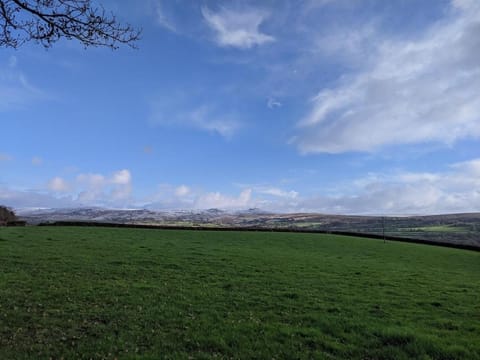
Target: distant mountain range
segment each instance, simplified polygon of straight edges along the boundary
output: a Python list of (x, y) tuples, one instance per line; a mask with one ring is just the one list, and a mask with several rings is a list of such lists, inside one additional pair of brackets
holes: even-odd
[(145, 209), (129, 209), (125, 210), (98, 208), (71, 208), (67, 209), (17, 209), (17, 214), (29, 224), (60, 221), (86, 221), (131, 224), (174, 226), (248, 227), (271, 228), (291, 228), (326, 231), (346, 231), (409, 237), (430, 240), (476, 245), (480, 246), (480, 213), (453, 214), (422, 216), (389, 217), (373, 216), (329, 215), (324, 214), (304, 213), (281, 214), (268, 212), (255, 208), (242, 211), (226, 211), (218, 209), (213, 209), (194, 211), (157, 211)]
[(30, 224), (37, 224), (42, 222), (61, 221), (89, 221), (140, 224), (175, 224), (190, 225), (201, 224), (230, 225), (234, 224), (238, 225), (236, 219), (272, 215), (259, 209), (250, 209), (241, 211), (229, 212), (218, 209), (210, 209), (197, 211), (185, 210), (163, 211), (157, 211), (146, 209), (110, 209), (93, 207), (91, 208), (75, 208), (53, 209), (17, 209), (16, 211), (19, 216)]

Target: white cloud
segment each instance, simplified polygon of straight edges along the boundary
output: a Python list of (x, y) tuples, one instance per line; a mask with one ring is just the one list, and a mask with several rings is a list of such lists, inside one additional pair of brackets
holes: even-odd
[(69, 184), (63, 178), (59, 177), (55, 177), (49, 181), (47, 185), (48, 189), (55, 192), (67, 192), (71, 189), (70, 188)]
[(189, 194), (191, 190), (190, 189), (189, 187), (185, 185), (181, 185), (175, 189), (175, 195), (179, 197), (183, 197)]
[[(375, 151), (384, 146), (433, 142), (450, 145), (461, 139), (480, 137), (480, 64), (480, 7), (479, 2), (460, 0), (455, 2), (457, 10), (451, 12), (447, 20), (439, 21), (421, 36), (413, 40), (389, 40), (376, 33), (369, 41), (378, 45), (368, 66), (357, 74), (343, 77), (337, 86), (323, 90), (313, 98), (311, 111), (300, 121), (298, 135), (292, 140), (304, 154), (317, 152), (336, 153), (351, 151)], [(360, 36), (360, 41), (353, 41), (354, 46), (364, 46)]]
[(452, 165), (452, 168), (465, 174), (468, 175), (466, 179), (472, 179), (476, 180), (480, 185), (480, 159), (473, 159), (473, 160), (457, 163)]
[(156, 192), (149, 195), (139, 201), (142, 207), (147, 207), (153, 209), (163, 210), (166, 209), (170, 210), (189, 209), (193, 209), (194, 200), (197, 195), (195, 191), (190, 187), (186, 185), (175, 186), (170, 184), (160, 184)]
[(77, 175), (77, 182), (81, 184), (86, 184), (89, 188), (96, 189), (101, 189), (106, 183), (106, 179), (104, 175), (98, 174), (87, 173), (85, 174), (81, 174)]
[(469, 11), (473, 9), (478, 8), (479, 6), (478, 0), (452, 0), (452, 6), (463, 11)]
[(314, 212), (340, 214), (396, 214), (400, 215), (463, 212), (472, 212), (480, 210), (480, 158), (453, 164), (443, 171), (431, 172), (419, 172), (397, 171), (384, 174), (370, 173), (363, 177), (352, 180), (342, 184), (336, 184), (335, 195), (329, 195), (325, 192), (305, 196), (293, 190), (287, 190), (273, 186), (247, 185), (239, 185), (243, 188), (237, 196), (216, 191), (206, 191), (184, 184), (177, 186), (162, 184), (156, 193), (147, 197), (141, 202), (131, 197), (131, 178), (123, 170), (108, 176), (97, 174), (86, 174), (78, 176), (87, 184), (86, 193), (75, 196), (75, 192), (70, 192), (71, 198), (75, 199), (75, 203), (102, 205), (107, 205), (140, 203), (154, 209), (203, 209), (216, 208), (230, 210), (236, 210), (254, 207), (276, 212)]
[[(240, 185), (242, 189), (238, 196), (216, 191), (206, 191), (187, 185), (162, 185), (156, 193), (143, 199), (143, 205), (157, 209), (201, 209), (216, 208), (234, 210), (255, 207), (276, 212), (312, 212), (346, 214), (396, 214), (400, 215), (463, 212), (477, 212), (480, 208), (480, 158), (452, 164), (442, 171), (427, 172), (396, 171), (388, 173), (370, 173), (346, 183), (336, 184), (334, 189), (306, 196), (294, 191), (266, 185)], [(53, 177), (42, 190), (16, 190), (0, 186), (0, 203), (15, 207), (43, 207), (88, 206), (127, 207), (141, 202), (132, 196), (132, 176), (129, 170), (123, 169), (109, 175), (89, 173), (81, 174), (69, 181), (61, 177)]]
[(177, 29), (171, 17), (167, 12), (164, 6), (164, 2), (159, 0), (156, 0), (153, 4), (156, 19), (158, 24), (168, 30), (172, 32), (177, 32)]
[(120, 201), (126, 201), (130, 200), (130, 198), (132, 191), (132, 187), (129, 183), (128, 185), (113, 188), (110, 195), (111, 199), (114, 203), (118, 203)]
[(131, 173), (127, 168), (116, 172), (109, 176), (107, 176), (100, 174), (79, 174), (77, 177), (77, 188), (80, 189), (76, 199), (81, 203), (91, 204), (92, 203), (114, 206), (123, 204), (127, 201), (129, 201), (132, 191), (132, 177)]
[(267, 107), (271, 109), (273, 109), (277, 107), (281, 107), (282, 105), (282, 103), (274, 98), (273, 97), (269, 97), (267, 100)]
[(275, 41), (274, 37), (261, 32), (259, 28), (268, 16), (267, 12), (256, 9), (251, 9), (235, 10), (223, 7), (218, 12), (214, 12), (203, 6), (202, 13), (204, 18), (211, 29), (215, 31), (216, 35), (216, 41), (218, 45), (226, 47), (234, 47), (242, 49), (246, 49), (251, 48), (256, 45), (260, 45)]
[(225, 209), (244, 209), (249, 207), (251, 203), (252, 193), (252, 189), (245, 189), (240, 193), (238, 197), (234, 197), (222, 194), (218, 192), (212, 192), (204, 194), (198, 197), (194, 205), (195, 208), (200, 209), (216, 208)]
[(453, 164), (449, 170), (441, 172), (396, 172), (388, 174), (369, 174), (366, 178), (357, 179), (344, 185), (337, 191), (341, 194), (351, 193), (350, 195), (328, 196), (317, 196), (302, 199), (298, 203), (298, 209), (305, 211), (316, 211), (329, 213), (350, 214), (427, 214), (465, 212), (477, 212), (480, 208), (480, 159), (474, 159), (469, 161)]
[(369, 57), (370, 53), (375, 51), (376, 40), (378, 40), (375, 23), (372, 21), (365, 24), (359, 25), (352, 27), (345, 27), (337, 26), (333, 28), (329, 27), (326, 33), (315, 34), (313, 37), (313, 47), (307, 54), (310, 56), (317, 54), (321, 56), (333, 56), (336, 62), (342, 62), (346, 59), (349, 63), (364, 64)]
[(252, 196), (253, 190), (249, 188), (243, 189), (238, 196), (231, 195), (214, 191), (207, 192), (200, 189), (185, 185), (175, 186), (167, 184), (160, 184), (157, 192), (153, 195), (146, 198), (142, 205), (152, 209), (156, 209), (197, 210), (215, 208), (227, 210), (231, 210), (244, 209), (254, 205), (254, 200)]
[(81, 203), (89, 204), (97, 201), (101, 201), (104, 196), (103, 190), (107, 183), (105, 176), (100, 174), (79, 174), (76, 179), (77, 181), (77, 188), (81, 189), (77, 195), (77, 200)]
[(131, 183), (131, 174), (129, 170), (125, 169), (118, 171), (113, 174), (111, 181), (114, 184), (123, 185), (127, 185)]
[(294, 199), (298, 197), (299, 193), (295, 191), (291, 190), (292, 191), (287, 191), (279, 188), (273, 187), (257, 187), (259, 188), (255, 188), (255, 192), (260, 193), (258, 194), (270, 195), (275, 197), (286, 198)]
[(223, 116), (213, 115), (209, 107), (205, 106), (202, 106), (184, 115), (184, 119), (193, 126), (204, 130), (216, 132), (222, 136), (229, 138), (240, 128), (240, 124), (236, 120), (231, 119), (227, 116)]
[(132, 177), (130, 171), (126, 169), (124, 169), (114, 173), (110, 181), (114, 186), (111, 192), (111, 196), (114, 201), (118, 201), (129, 200), (130, 196), (132, 192)]

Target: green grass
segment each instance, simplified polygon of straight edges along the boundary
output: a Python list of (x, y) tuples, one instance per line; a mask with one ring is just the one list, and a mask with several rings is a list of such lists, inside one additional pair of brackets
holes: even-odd
[(26, 228), (0, 228), (0, 359), (89, 359), (227, 358), (410, 359), (480, 359), (480, 253), (422, 245), (314, 234), (223, 232), (63, 227), (30, 227)]
[(470, 231), (467, 227), (463, 226), (442, 225), (433, 225), (431, 226), (427, 226), (423, 227), (415, 228), (415, 230), (420, 231), (439, 232), (460, 233), (468, 232)]

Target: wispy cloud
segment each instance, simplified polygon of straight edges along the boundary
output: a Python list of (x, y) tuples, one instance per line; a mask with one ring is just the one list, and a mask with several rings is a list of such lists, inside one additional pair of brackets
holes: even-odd
[(195, 106), (189, 110), (185, 110), (188, 106), (183, 99), (177, 100), (168, 99), (169, 101), (159, 99), (151, 103), (151, 110), (150, 119), (151, 123), (158, 125), (171, 126), (181, 126), (193, 128), (213, 133), (216, 133), (226, 138), (230, 138), (241, 129), (242, 125), (233, 115), (219, 112), (212, 106), (206, 105)]
[(311, 42), (310, 47), (304, 55), (315, 59), (322, 57), (330, 58), (340, 64), (347, 64), (351, 67), (357, 67), (366, 64), (371, 57), (375, 55), (379, 41), (382, 41), (378, 32), (378, 25), (373, 19), (366, 23), (353, 26), (343, 26), (337, 25), (328, 28), (328, 31), (316, 32), (311, 33)]
[(364, 70), (354, 75), (344, 76), (336, 87), (324, 89), (313, 98), (311, 111), (299, 122), (300, 129), (293, 141), (304, 154), (317, 152), (336, 153), (351, 151), (375, 151), (387, 145), (436, 142), (450, 145), (460, 139), (480, 136), (480, 61), (480, 36), (480, 7), (478, 2), (457, 1), (458, 5), (447, 20), (440, 21), (418, 38), (403, 41), (386, 39), (376, 33), (376, 55)]
[(234, 47), (242, 49), (248, 49), (260, 45), (275, 41), (274, 37), (261, 32), (260, 29), (261, 24), (267, 19), (268, 13), (262, 10), (250, 8), (242, 9), (237, 9), (222, 7), (218, 12), (214, 12), (206, 7), (202, 7), (202, 13), (204, 18), (210, 28), (214, 31), (216, 36), (215, 40), (219, 46), (230, 47)]
[(282, 103), (274, 98), (273, 97), (269, 97), (267, 100), (267, 106), (270, 110), (271, 109), (277, 108), (282, 106)]
[(187, 123), (193, 126), (203, 130), (212, 131), (217, 133), (227, 138), (231, 137), (235, 132), (239, 130), (240, 126), (239, 122), (232, 119), (227, 116), (223, 116), (216, 114), (207, 106), (202, 106), (190, 112), (184, 114), (184, 118)]
[(275, 187), (268, 187), (263, 186), (259, 187), (255, 187), (254, 189), (256, 193), (264, 195), (269, 195), (274, 197), (292, 199), (298, 198), (299, 194), (297, 191), (291, 190), (289, 191)]
[(2, 66), (0, 65), (0, 111), (4, 111), (13, 108), (26, 104), (33, 101), (48, 97), (44, 92), (30, 82), (25, 73), (18, 68), (18, 62), (17, 57), (11, 56), (7, 61), (6, 65)]
[(32, 163), (32, 165), (37, 166), (41, 166), (43, 164), (43, 160), (42, 158), (38, 156), (34, 156), (31, 161)]
[(155, 0), (153, 3), (153, 7), (157, 23), (164, 28), (172, 32), (176, 32), (178, 31), (171, 16), (166, 9), (164, 5), (164, 1), (160, 0)]

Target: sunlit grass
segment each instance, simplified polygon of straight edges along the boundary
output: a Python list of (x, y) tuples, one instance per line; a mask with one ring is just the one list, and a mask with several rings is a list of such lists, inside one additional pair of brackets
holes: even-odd
[(74, 227), (0, 228), (0, 358), (116, 358), (238, 358), (471, 359), (480, 359), (480, 253), (429, 246), (318, 234), (187, 231)]

